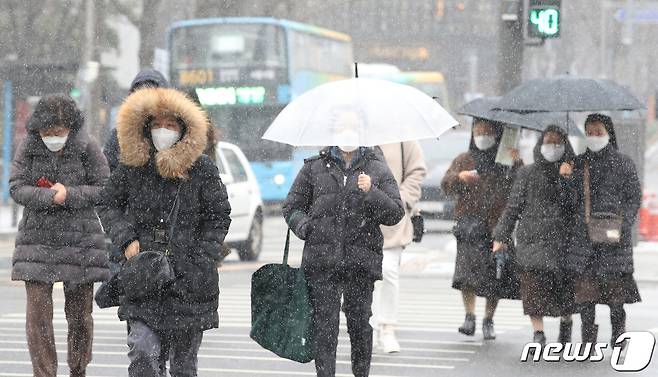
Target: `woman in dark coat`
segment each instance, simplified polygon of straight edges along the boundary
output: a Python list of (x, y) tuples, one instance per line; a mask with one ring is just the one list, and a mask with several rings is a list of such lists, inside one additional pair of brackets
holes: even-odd
[[(634, 163), (630, 158), (618, 152), (618, 147), (614, 127), (610, 117), (600, 114), (590, 114), (586, 120), (585, 126), (588, 149), (585, 154), (576, 159), (575, 174), (578, 183), (576, 224), (571, 241), (567, 267), (575, 273), (575, 298), (577, 303), (585, 306), (581, 312), (583, 342), (596, 343), (598, 327), (595, 323), (595, 307), (596, 303), (609, 305), (611, 314), (612, 334), (611, 345), (617, 337), (625, 332), (625, 316), (624, 303), (638, 303), (641, 299), (633, 274), (632, 231), (641, 202), (641, 187)], [(585, 219), (586, 206), (584, 177), (586, 169), (589, 173), (590, 187), (590, 213), (612, 213), (621, 216), (623, 220), (618, 242), (607, 245), (603, 244), (593, 244), (590, 240)]]
[(521, 168), (518, 173), (507, 206), (494, 231), (494, 252), (501, 252), (509, 242), (518, 220), (516, 252), (516, 258), (521, 271), (521, 294), (523, 302), (524, 314), (529, 315), (535, 332), (533, 341), (542, 344), (546, 343), (543, 324), (543, 316), (562, 316), (558, 341), (562, 343), (570, 342), (571, 334), (571, 315), (573, 311), (573, 296), (564, 266), (573, 207), (574, 190), (572, 167), (575, 155), (565, 132), (557, 126), (549, 126), (543, 133), (534, 150), (534, 164)]
[(495, 339), (493, 319), (499, 298), (518, 298), (518, 282), (512, 268), (507, 269), (504, 279), (497, 280), (495, 263), (491, 255), (491, 235), (496, 224), (506, 205), (516, 172), (522, 164), (517, 151), (513, 151), (515, 163), (511, 168), (496, 163), (495, 160), (502, 136), (503, 125), (476, 118), (474, 120), (472, 136), (468, 151), (456, 157), (447, 171), (442, 182), (442, 189), (449, 196), (456, 199), (455, 217), (457, 224), (453, 230), (457, 241), (457, 254), (452, 287), (461, 291), (466, 314), (464, 324), (459, 328), (459, 332), (471, 336), (475, 334), (475, 305), (476, 295), (487, 298), (485, 318), (482, 324), (484, 339), (491, 340)]
[(203, 153), (206, 144), (207, 120), (204, 113), (182, 93), (172, 89), (151, 88), (137, 91), (126, 99), (119, 110), (117, 125), (121, 164), (113, 173), (103, 192), (103, 200), (99, 213), (116, 249), (123, 250), (125, 258), (130, 259), (142, 251), (169, 251), (168, 259), (176, 277), (175, 281), (161, 291), (155, 292), (144, 297), (136, 286), (121, 286), (126, 293), (122, 299), (118, 314), (121, 319), (129, 322), (128, 340), (130, 363), (129, 376), (157, 376), (165, 370), (165, 362), (169, 359), (172, 376), (196, 376), (197, 356), (204, 330), (218, 327), (218, 274), (215, 264), (222, 243), (230, 225), (230, 206), (216, 166)]
[(322, 150), (318, 156), (307, 159), (291, 188), (283, 207), (283, 214), (290, 228), (300, 239), (305, 240), (302, 267), (307, 278), (311, 302), (314, 309), (315, 337), (315, 360), (317, 375), (321, 377), (331, 377), (335, 376), (336, 353), (342, 294), (352, 350), (352, 369), (355, 377), (368, 377), (372, 351), (372, 328), (369, 323), (375, 281), (382, 279), (383, 238), (379, 225), (396, 225), (405, 215), (397, 184), (385, 161), (381, 151), (368, 148), (344, 147), (330, 147)]
[(26, 322), (27, 338), (35, 376), (54, 377), (57, 371), (57, 357), (52, 320), (53, 312), (52, 289), (55, 282), (64, 282), (65, 310), (68, 325), (68, 359), (71, 376), (84, 376), (86, 368), (91, 359), (93, 331), (92, 306), (93, 282), (106, 280), (109, 273), (102, 229), (94, 208), (100, 197), (101, 188), (109, 173), (107, 163), (98, 145), (82, 131), (83, 119), (73, 100), (66, 95), (49, 95), (40, 100), (28, 122), (28, 134), (16, 151), (10, 181), (10, 192), (14, 201), (25, 207), (23, 217), (20, 223), (13, 260), (12, 279), (25, 281), (27, 297)]

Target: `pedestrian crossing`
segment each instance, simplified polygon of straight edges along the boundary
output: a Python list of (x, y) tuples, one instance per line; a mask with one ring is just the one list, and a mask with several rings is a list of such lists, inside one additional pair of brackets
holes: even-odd
[[(396, 330), (403, 352), (394, 355), (373, 354), (371, 377), (416, 376), (450, 376), (454, 371), (467, 365), (487, 343), (483, 342), (479, 330), (475, 337), (465, 337), (455, 331), (463, 320), (463, 309), (459, 292), (450, 289), (444, 280), (421, 278), (409, 278), (402, 281), (400, 303), (400, 322)], [(301, 364), (282, 359), (260, 347), (249, 338), (250, 320), (250, 294), (248, 285), (223, 287), (220, 297), (220, 328), (205, 332), (199, 356), (199, 376), (315, 376), (313, 363)], [(104, 309), (94, 308), (94, 336), (93, 359), (88, 369), (88, 377), (126, 376), (128, 367), (125, 324), (117, 319), (116, 308)], [(31, 365), (25, 337), (25, 314), (22, 310), (0, 315), (0, 376), (31, 376)], [(495, 321), (499, 339), (504, 338), (505, 334), (527, 327), (527, 320), (523, 316), (519, 301), (503, 301), (499, 306)], [(67, 375), (66, 358), (66, 322), (63, 309), (63, 294), (60, 287), (56, 286), (54, 294), (55, 309), (54, 320), (56, 340), (60, 363), (59, 371), (60, 375)], [(345, 326), (345, 318), (342, 316), (337, 361), (337, 376), (350, 376), (350, 348)], [(484, 313), (484, 302), (478, 302), (477, 313)]]

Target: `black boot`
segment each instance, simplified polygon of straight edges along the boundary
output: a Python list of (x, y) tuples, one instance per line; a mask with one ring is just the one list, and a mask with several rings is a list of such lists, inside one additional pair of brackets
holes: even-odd
[[(614, 323), (613, 321), (612, 326), (612, 335), (610, 343), (610, 347), (612, 348), (616, 346), (617, 344), (615, 343), (618, 337), (626, 332), (625, 325), (625, 323), (620, 324), (618, 323)], [(626, 346), (627, 340), (625, 340), (618, 345), (622, 347), (622, 351)]]
[(571, 342), (572, 336), (572, 325), (573, 323), (571, 319), (567, 321), (561, 319), (560, 324), (559, 330), (558, 343), (564, 344), (569, 343)]
[(496, 336), (494, 328), (494, 324), (493, 319), (489, 319), (485, 318), (483, 321), (482, 326), (483, 336), (484, 340), (495, 340)]
[(533, 343), (537, 343), (541, 344), (542, 347), (544, 347), (546, 343), (546, 339), (545, 335), (543, 331), (535, 331), (534, 334), (533, 339)]
[(474, 314), (466, 314), (464, 324), (457, 330), (461, 333), (465, 335), (472, 336), (475, 334), (476, 318)]
[(592, 348), (593, 348), (597, 341), (598, 331), (598, 325), (589, 325), (583, 324), (581, 329), (582, 337), (582, 343), (592, 343)]
[[(611, 326), (612, 330), (610, 346), (611, 348), (615, 346), (615, 343), (618, 337), (626, 332), (626, 326), (625, 328), (626, 320), (626, 314), (624, 308), (623, 310), (623, 306), (610, 306), (611, 312)], [(622, 349), (625, 348), (627, 341), (623, 341), (620, 345), (621, 345)]]

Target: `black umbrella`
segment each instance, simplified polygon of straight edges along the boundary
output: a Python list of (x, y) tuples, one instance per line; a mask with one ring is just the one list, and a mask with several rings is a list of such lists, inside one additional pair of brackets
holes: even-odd
[(614, 111), (638, 110), (645, 109), (644, 105), (625, 88), (610, 80), (564, 77), (551, 79), (537, 79), (526, 81), (502, 97), (498, 102), (497, 109), (518, 112), (537, 112), (541, 111), (556, 112)]
[(501, 97), (481, 97), (473, 100), (463, 105), (456, 113), (460, 114), (480, 118), (492, 120), (488, 118), (491, 116), (490, 111), (497, 106), (499, 101)]
[(507, 126), (513, 128), (524, 128), (541, 132), (551, 125), (556, 125), (567, 131), (575, 131), (582, 136), (574, 122), (566, 117), (564, 113), (548, 112), (526, 113), (523, 114), (504, 110), (495, 110), (499, 105), (500, 97), (481, 97), (465, 104), (458, 111), (459, 114), (470, 116), (503, 123)]

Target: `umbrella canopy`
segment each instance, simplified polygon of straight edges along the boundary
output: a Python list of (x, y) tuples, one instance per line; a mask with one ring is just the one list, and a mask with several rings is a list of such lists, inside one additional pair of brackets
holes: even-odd
[(550, 125), (555, 125), (570, 133), (577, 135), (582, 136), (582, 132), (578, 129), (572, 119), (562, 112), (551, 112), (519, 113), (502, 110), (496, 110), (495, 108), (499, 107), (500, 97), (482, 97), (469, 102), (462, 106), (458, 112), (460, 114), (503, 123), (507, 126), (513, 128), (524, 128), (542, 132)]
[(265, 133), (262, 138), (295, 146), (325, 146), (342, 145), (367, 147), (404, 141), (437, 138), (446, 131), (458, 125), (457, 121), (433, 99), (415, 88), (378, 79), (356, 78), (324, 84), (298, 97), (283, 109)]
[(538, 79), (526, 81), (502, 97), (497, 105), (497, 109), (519, 112), (535, 112), (539, 111), (558, 112), (607, 111), (641, 110), (646, 107), (626, 89), (613, 81), (596, 79), (564, 77), (552, 79)]
[(488, 117), (492, 116), (491, 110), (497, 107), (500, 97), (481, 97), (473, 100), (463, 105), (456, 113), (463, 115), (492, 120)]

